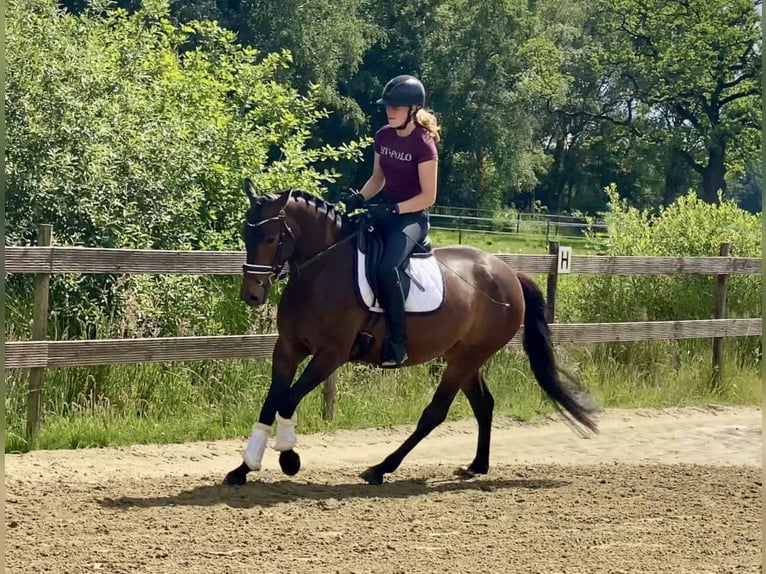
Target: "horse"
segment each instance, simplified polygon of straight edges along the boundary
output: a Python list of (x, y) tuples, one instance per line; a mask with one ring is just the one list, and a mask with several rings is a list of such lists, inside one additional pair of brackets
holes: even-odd
[[(284, 474), (293, 475), (300, 470), (300, 457), (295, 451), (296, 410), (302, 399), (343, 364), (352, 361), (378, 365), (386, 325), (359, 294), (358, 277), (362, 277), (360, 253), (366, 249), (368, 260), (373, 258), (372, 226), (362, 218), (355, 219), (320, 197), (301, 190), (289, 189), (277, 194), (258, 195), (251, 179), (245, 179), (245, 192), (249, 200), (242, 231), (246, 250), (240, 293), (241, 300), (251, 307), (265, 304), (271, 285), (287, 278), (277, 309), (277, 339), (272, 353), (271, 383), (243, 457), (243, 463), (225, 476), (224, 485), (243, 485), (250, 471), (258, 470), (275, 420), (277, 426), (273, 449), (279, 452), (279, 464)], [(584, 436), (598, 432), (595, 414), (598, 410), (577, 378), (556, 363), (545, 313), (545, 298), (531, 277), (517, 271), (492, 254), (470, 246), (431, 247), (429, 238), (414, 251), (407, 264), (429, 262), (438, 269), (442, 298), (426, 312), (406, 312), (407, 360), (400, 369), (440, 358), (447, 364), (430, 403), (425, 407), (413, 433), (385, 459), (361, 472), (360, 478), (370, 484), (379, 484), (399, 467), (408, 453), (446, 418), (449, 409), (459, 390), (465, 394), (478, 424), (478, 440), (474, 459), (455, 473), (467, 478), (488, 473), (494, 401), (480, 370), (490, 358), (508, 344), (523, 326), (523, 346), (536, 380), (569, 425)], [(299, 363), (312, 357), (298, 378), (293, 383)], [(412, 275), (408, 290), (416, 290), (414, 275), (405, 271), (402, 276)]]

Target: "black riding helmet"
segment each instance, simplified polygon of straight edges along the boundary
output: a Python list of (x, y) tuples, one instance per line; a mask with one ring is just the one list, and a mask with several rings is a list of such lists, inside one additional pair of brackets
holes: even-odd
[(384, 87), (381, 98), (376, 103), (384, 106), (388, 105), (393, 106), (417, 106), (421, 107), (425, 106), (425, 102), (426, 96), (423, 84), (416, 77), (409, 75), (400, 75), (391, 79)]

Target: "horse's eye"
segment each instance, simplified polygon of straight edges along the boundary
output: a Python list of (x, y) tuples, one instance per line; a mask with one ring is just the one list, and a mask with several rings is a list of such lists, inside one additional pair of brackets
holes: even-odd
[(265, 241), (266, 244), (271, 244), (275, 242), (276, 238), (273, 236), (266, 238)]

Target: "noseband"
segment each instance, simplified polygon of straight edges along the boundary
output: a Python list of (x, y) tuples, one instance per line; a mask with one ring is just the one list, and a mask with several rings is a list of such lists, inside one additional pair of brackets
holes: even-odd
[(272, 265), (264, 265), (243, 263), (243, 271), (246, 276), (250, 276), (272, 280), (275, 276), (277, 281), (287, 274), (287, 271), (282, 272), (286, 262), (281, 260), (282, 252), (286, 237), (294, 241), (294, 236), (286, 220), (286, 215), (283, 208), (277, 216), (266, 219), (257, 223), (245, 222), (249, 227), (256, 228), (273, 221), (279, 221), (280, 225), (280, 229), (274, 261)]

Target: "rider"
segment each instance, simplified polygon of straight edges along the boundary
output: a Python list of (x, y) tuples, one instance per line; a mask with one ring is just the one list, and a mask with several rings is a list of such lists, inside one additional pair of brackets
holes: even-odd
[(426, 96), (423, 84), (412, 75), (400, 75), (393, 78), (385, 85), (381, 97), (376, 103), (385, 107), (388, 123), (377, 131), (374, 138), (374, 162), (372, 174), (359, 192), (353, 191), (344, 202), (349, 212), (364, 207), (367, 201), (379, 193), (384, 200), (378, 205), (370, 206), (367, 211), (382, 232), (384, 248), (377, 274), (380, 299), (388, 329), (388, 336), (384, 342), (381, 358), (381, 367), (399, 367), (407, 360), (404, 299), (400, 275), (414, 246), (425, 238), (429, 228), (428, 208), (434, 204), (436, 199), (439, 129), (435, 116), (424, 109)]

